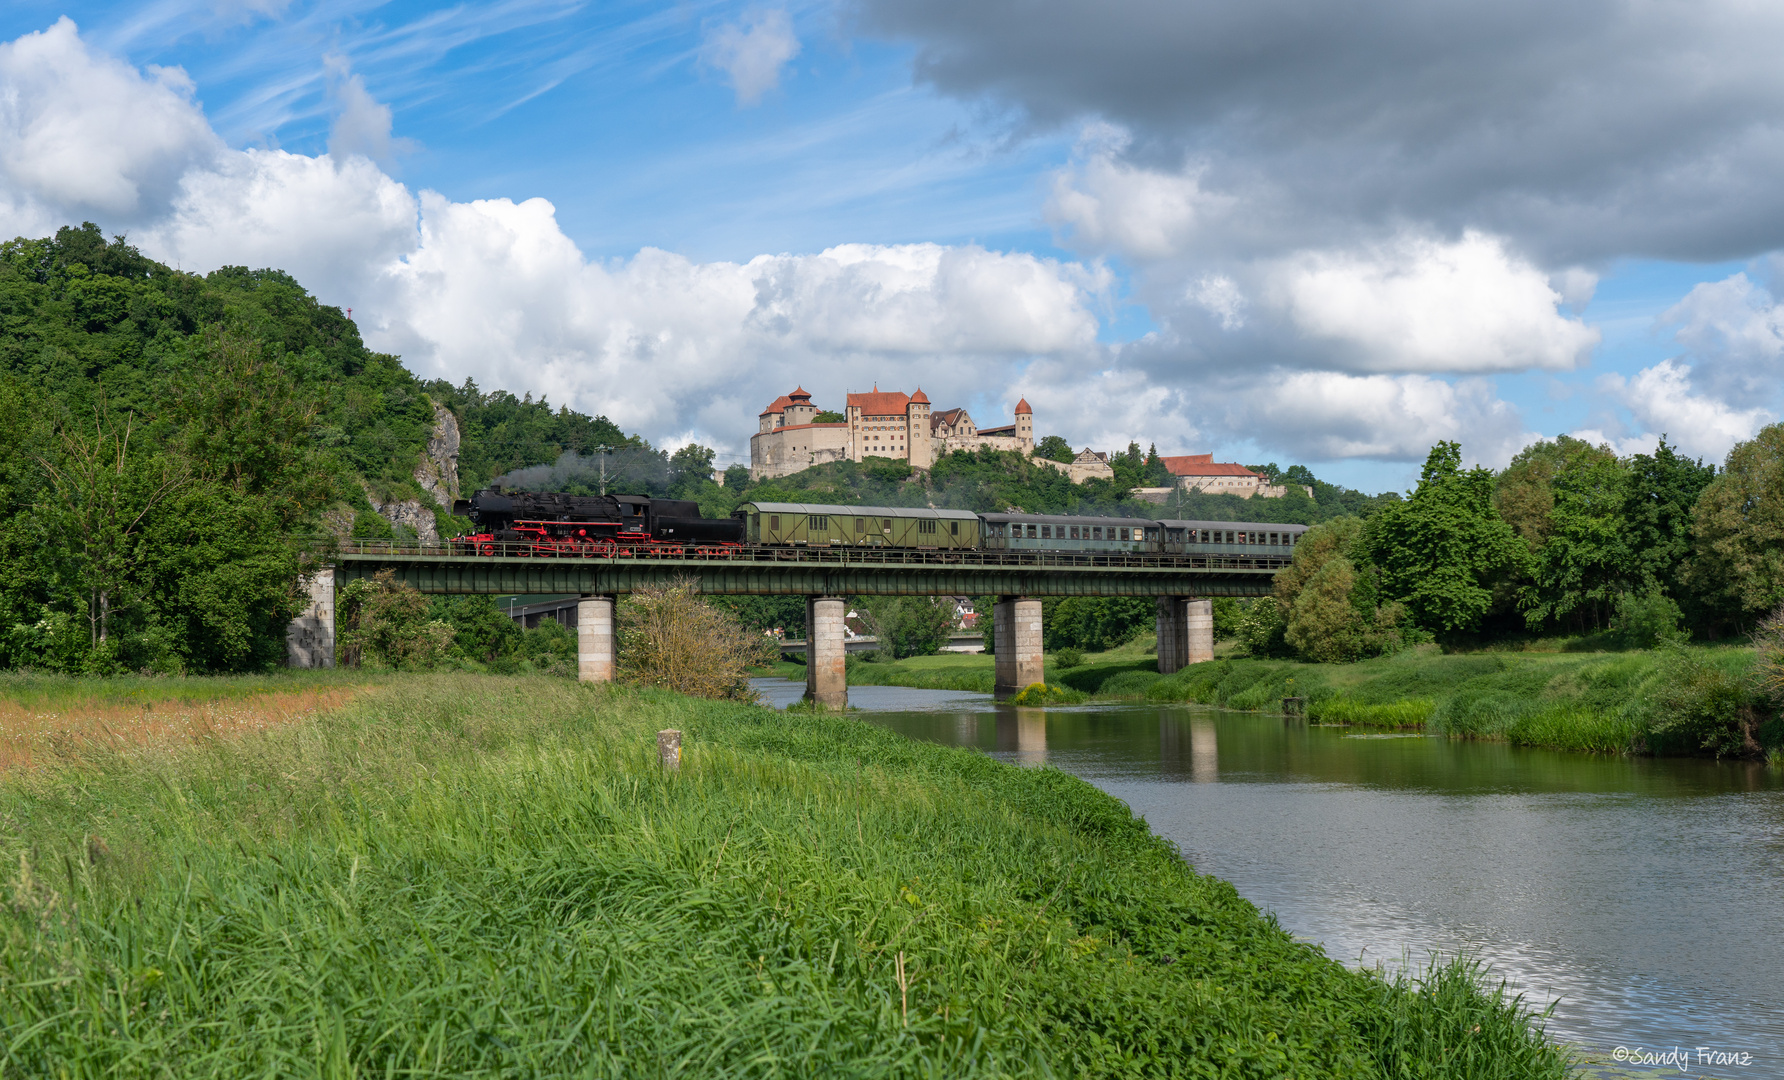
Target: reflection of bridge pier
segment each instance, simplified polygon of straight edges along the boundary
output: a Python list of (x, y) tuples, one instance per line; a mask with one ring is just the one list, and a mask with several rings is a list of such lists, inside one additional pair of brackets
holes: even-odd
[(1219, 776), (1216, 728), (1212, 720), (1205, 719), (1192, 719), (1190, 723), (1190, 741), (1191, 779), (1196, 782), (1216, 782)]
[(1017, 708), (1007, 713), (1001, 710), (996, 720), (996, 747), (999, 752), (1012, 754), (1019, 763), (1027, 765), (1040, 765), (1046, 762), (1047, 740), (1045, 711), (1041, 709)]

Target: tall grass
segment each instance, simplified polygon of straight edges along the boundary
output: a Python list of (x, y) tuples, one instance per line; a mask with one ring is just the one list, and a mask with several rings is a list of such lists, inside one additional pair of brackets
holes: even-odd
[[(1, 857), (13, 867), (0, 920), (0, 1074), (68, 1076), (1053, 1076), (1564, 1077), (1568, 1066), (1513, 1000), (1478, 989), (1473, 972), (1450, 966), (1415, 984), (1348, 970), (1292, 938), (1220, 881), (1195, 874), (1119, 802), (1056, 770), (1011, 768), (972, 752), (918, 743), (856, 721), (551, 680), (445, 675), (396, 681), (305, 723), (206, 744), (90, 756), (0, 782)], [(654, 730), (684, 731), (682, 768), (666, 774), (654, 762)]]
[(1422, 728), (1428, 723), (1435, 706), (1433, 701), (1422, 699), (1412, 699), (1380, 704), (1366, 703), (1343, 697), (1330, 697), (1312, 702), (1307, 713), (1309, 719), (1317, 722), (1339, 724), (1402, 728)]

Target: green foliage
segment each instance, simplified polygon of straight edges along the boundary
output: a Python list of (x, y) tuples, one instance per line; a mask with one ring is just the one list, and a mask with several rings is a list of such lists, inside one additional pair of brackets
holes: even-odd
[(1710, 753), (1716, 756), (1756, 756), (1760, 750), (1756, 735), (1760, 723), (1750, 683), (1752, 656), (1721, 656), (1675, 647), (1665, 651), (1658, 680), (1647, 703), (1645, 738), (1650, 749), (1658, 753)]
[(1076, 455), (1071, 446), (1063, 437), (1056, 435), (1048, 435), (1039, 440), (1035, 449), (1035, 456), (1063, 463), (1070, 463)]
[(1069, 669), (1083, 666), (1085, 659), (1084, 653), (1080, 649), (1073, 647), (1067, 647), (1057, 651), (1054, 655), (1053, 663), (1060, 669)]
[(1689, 637), (1680, 628), (1682, 614), (1678, 605), (1656, 585), (1641, 594), (1625, 593), (1617, 598), (1612, 627), (1627, 647), (1645, 649), (1666, 645), (1682, 645)]
[(554, 410), (544, 398), (535, 401), (529, 393), (521, 398), (502, 390), (483, 392), (468, 378), (459, 388), (438, 380), (424, 385), (426, 395), (451, 409), (459, 419), (462, 442), (459, 467), (462, 487), (468, 492), (487, 485), (494, 478), (520, 468), (557, 461), (565, 453), (587, 456), (603, 445), (634, 450), (649, 450), (648, 444), (634, 436), (628, 436), (604, 416), (589, 417), (560, 406)]
[(1345, 697), (1329, 697), (1312, 702), (1307, 713), (1309, 719), (1321, 723), (1356, 725), (1397, 728), (1423, 728), (1430, 719), (1436, 703), (1423, 699), (1412, 699), (1379, 704), (1362, 702)]
[(1103, 651), (1119, 647), (1138, 636), (1156, 628), (1156, 603), (1152, 598), (1132, 597), (1067, 597), (1042, 600), (1043, 647), (1050, 652), (1072, 647), (1088, 651)]
[(1287, 649), (1286, 638), (1286, 624), (1280, 603), (1272, 597), (1263, 597), (1253, 602), (1246, 610), (1238, 625), (1235, 635), (1243, 648), (1251, 657), (1262, 658), (1283, 654)]
[(1381, 597), (1404, 603), (1415, 625), (1441, 635), (1472, 634), (1493, 607), (1495, 586), (1528, 567), (1528, 548), (1499, 516), (1493, 504), (1493, 474), (1484, 468), (1462, 470), (1459, 444), (1444, 441), (1432, 449), (1416, 490), (1405, 502), (1387, 506), (1368, 519), (1362, 545), (1371, 563), (1379, 570)]
[(1239, 601), (1230, 597), (1217, 597), (1212, 600), (1213, 633), (1216, 641), (1228, 640), (1235, 637), (1244, 614), (1244, 610)]
[(730, 613), (744, 628), (758, 632), (780, 629), (788, 640), (800, 640), (805, 638), (806, 597), (802, 595), (770, 596), (739, 595), (707, 597), (708, 602)]
[(407, 584), (396, 580), (392, 570), (383, 570), (371, 579), (355, 579), (337, 590), (338, 658), (349, 666), (361, 665), (404, 671), (432, 669), (445, 660), (453, 645), (454, 632), (451, 625), (431, 618), (429, 599)]
[(453, 653), (461, 658), (482, 663), (492, 663), (521, 652), (523, 635), (521, 628), (498, 605), (493, 595), (436, 595), (429, 599), (429, 619), (450, 625), (453, 630)]
[(1049, 705), (1059, 705), (1080, 703), (1087, 700), (1087, 695), (1063, 685), (1051, 685), (1041, 682), (1036, 682), (1023, 689), (1009, 700), (1010, 705), (1018, 707), (1043, 707)]
[(871, 634), (878, 639), (881, 653), (888, 659), (933, 655), (946, 646), (958, 620), (952, 598), (909, 596), (905, 597), (857, 597), (852, 604), (866, 623)]
[(1772, 424), (1731, 451), (1721, 474), (1706, 486), (1692, 509), (1697, 548), (1685, 577), (1700, 601), (1727, 621), (1748, 625), (1757, 617), (1784, 605), (1784, 424)]
[(1629, 459), (1628, 497), (1623, 516), (1633, 585), (1643, 589), (1661, 588), (1676, 597), (1684, 595), (1683, 568), (1691, 549), (1692, 510), (1703, 491), (1715, 478), (1716, 467), (1678, 455), (1662, 436), (1653, 455), (1637, 454)]
[(1629, 471), (1607, 447), (1596, 447), (1568, 438), (1549, 479), (1549, 510), (1531, 570), (1533, 581), (1521, 591), (1520, 605), (1530, 626), (1538, 627), (1551, 622), (1566, 622), (1577, 631), (1604, 628), (1620, 591), (1632, 577), (1626, 512), (1631, 500)]
[(812, 422), (817, 423), (840, 423), (845, 422), (846, 418), (843, 413), (832, 410), (820, 410), (814, 414)]

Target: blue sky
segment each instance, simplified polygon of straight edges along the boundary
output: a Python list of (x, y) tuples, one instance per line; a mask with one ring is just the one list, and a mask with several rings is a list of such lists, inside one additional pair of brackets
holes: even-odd
[[(872, 382), (909, 389), (926, 380), (989, 421), (1027, 392), (1042, 427), (1100, 447), (1128, 438), (1249, 461), (1308, 461), (1323, 476), (1371, 490), (1408, 485), (1433, 437), (1459, 437), (1469, 453), (1496, 465), (1530, 437), (1585, 430), (1630, 450), (1668, 424), (1699, 418), (1687, 448), (1715, 457), (1775, 414), (1776, 396), (1752, 391), (1775, 373), (1769, 224), (1705, 246), (1628, 223), (1665, 208), (1623, 176), (1604, 185), (1603, 200), (1630, 206), (1596, 225), (1559, 228), (1455, 179), (1395, 181), (1390, 213), (1370, 208), (1368, 135), (1288, 144), (1224, 115), (1207, 120), (1209, 90), (1183, 87), (1184, 114), (1163, 119), (1112, 90), (1125, 71), (1098, 78), (1094, 52), (1062, 78), (1027, 58), (1076, 47), (1037, 36), (1026, 51), (929, 5), (505, 2), (419, 3), (194, 0), (107, 4), (14, 0), (0, 15), (0, 40), (15, 41), (72, 18), (80, 41), (46, 62), (74, 80), (78, 65), (122, 61), (153, 95), (157, 68), (180, 68), (192, 82), (186, 99), (224, 149), (183, 152), (219, 177), (241, 173), (217, 153), (283, 151), (287, 166), (362, 153), (376, 172), (340, 199), (444, 197), (440, 208), (418, 210), (420, 249), (367, 250), (410, 278), (402, 297), (383, 276), (325, 269), (350, 264), (357, 252), (260, 237), (231, 259), (226, 235), (195, 238), (193, 219), (215, 217), (188, 191), (160, 209), (139, 203), (102, 221), (189, 265), (287, 256), (320, 297), (373, 314), (367, 337), (427, 371), (566, 399), (668, 443), (694, 437), (741, 455), (756, 410), (794, 378), (826, 397)], [(533, 228), (591, 268), (586, 292), (534, 309), (532, 292), (508, 301), (527, 326), (502, 332), (502, 309), (451, 340), (428, 328), (431, 299), (412, 294), (426, 272), (471, 279), (464, 252), (429, 252), (428, 223), (479, 200), (548, 200), (556, 225), (501, 223), (507, 242)], [(786, 310), (871, 329), (754, 338), (692, 300), (685, 311), (660, 298), (738, 276), (787, 284)], [(959, 324), (947, 334), (913, 335), (871, 304), (946, 265), (950, 253), (989, 253), (943, 297), (910, 307)], [(1468, 338), (1393, 323), (1398, 309), (1450, 303), (1505, 306), (1504, 325), (1466, 311), (1511, 359), (1469, 353)], [(1758, 291), (1701, 294), (1683, 320), (1697, 342), (1748, 341), (1731, 326), (1756, 316), (1761, 340), (1739, 355), (1691, 355), (1661, 313), (1742, 272)], [(749, 76), (726, 68), (725, 40), (762, 41), (772, 30), (795, 54)], [(19, 225), (90, 210), (16, 182)], [(1629, 171), (1676, 150), (1661, 129), (1604, 149)], [(1322, 314), (1305, 290), (1356, 286), (1384, 297)], [(1593, 278), (1589, 302), (1529, 299), (1568, 274)], [(810, 257), (838, 245), (873, 245), (865, 263), (815, 268)], [(1225, 282), (1241, 305), (1211, 323), (1210, 283)], [(1294, 119), (1313, 95), (1250, 102)], [(351, 139), (355, 116), (377, 126), (385, 106), (388, 126), (362, 146)], [(681, 260), (663, 278), (638, 253), (650, 247)], [(998, 314), (999, 307), (1047, 314), (1031, 332)], [(649, 360), (637, 341), (678, 350), (679, 366)], [(1780, 105), (1770, 85), (1741, 86), (1762, 110)], [(1248, 202), (1256, 207), (1208, 228), (1212, 208)], [(315, 195), (301, 211), (329, 220), (329, 196)], [(1615, 93), (1621, 73), (1606, 69), (1602, 92)], [(791, 260), (740, 272), (760, 255)], [(1158, 232), (1195, 217), (1197, 232)], [(963, 291), (983, 308), (953, 309)], [(1423, 332), (1437, 345), (1400, 347)], [(1552, 183), (1545, 199), (1577, 197)], [(1276, 236), (1250, 234), (1268, 218)]]

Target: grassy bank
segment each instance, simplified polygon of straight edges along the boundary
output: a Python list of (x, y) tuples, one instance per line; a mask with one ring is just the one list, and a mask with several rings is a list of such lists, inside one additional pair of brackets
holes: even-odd
[[(1309, 718), (1318, 722), (1421, 728), (1457, 737), (1503, 740), (1514, 744), (1596, 752), (1650, 751), (1691, 753), (1700, 748), (1685, 741), (1662, 745), (1653, 727), (1655, 697), (1673, 677), (1658, 652), (1571, 653), (1499, 652), (1445, 655), (1430, 647), (1389, 657), (1341, 665), (1238, 659), (1215, 660), (1163, 677), (1145, 660), (1120, 659), (1089, 664), (1058, 676), (1065, 684), (1100, 697), (1196, 702), (1275, 713), (1286, 696), (1306, 697)], [(1736, 684), (1754, 661), (1751, 649), (1689, 649), (1688, 658), (1697, 670)]]
[[(1565, 1063), (1505, 1001), (1480, 993), (1463, 968), (1449, 968), (1418, 988), (1351, 971), (1292, 939), (1218, 880), (1196, 875), (1117, 801), (1055, 770), (1010, 768), (971, 752), (918, 743), (844, 717), (806, 716), (544, 679), (455, 675), (391, 680), (297, 723), (179, 744), (61, 743), (57, 759), (0, 777), (8, 903), (0, 914), (0, 1073), (7, 1075), (798, 1076), (1149, 1075), (1473, 1077), (1565, 1075)], [(670, 775), (654, 763), (654, 731), (684, 730), (683, 768)]]

